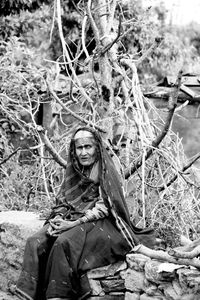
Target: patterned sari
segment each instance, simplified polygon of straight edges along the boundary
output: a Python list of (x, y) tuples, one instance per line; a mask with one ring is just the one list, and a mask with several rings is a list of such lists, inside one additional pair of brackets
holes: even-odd
[(119, 176), (113, 162), (104, 145), (98, 133), (90, 128), (81, 128), (77, 130), (87, 130), (92, 132), (97, 146), (98, 155), (98, 162), (95, 167), (93, 175), (88, 178), (82, 172), (75, 155), (75, 143), (73, 137), (70, 144), (68, 160), (68, 164), (66, 170), (65, 179), (57, 200), (57, 205), (53, 210), (50, 218), (61, 213), (64, 219), (75, 220), (83, 215), (89, 209), (93, 208), (100, 197), (102, 198), (109, 212), (109, 216), (79, 225), (62, 233), (57, 237), (52, 237), (47, 235), (48, 220), (43, 228), (33, 236), (28, 239), (26, 244), (22, 271), (16, 289), (17, 293), (27, 299), (41, 300), (55, 297), (69, 299), (82, 299), (90, 294), (90, 287), (87, 280), (86, 272), (91, 269), (110, 264), (123, 259), (128, 252), (137, 244), (142, 243), (149, 247), (153, 247), (154, 241), (154, 234), (152, 230), (148, 229), (145, 230), (137, 228), (131, 223)]

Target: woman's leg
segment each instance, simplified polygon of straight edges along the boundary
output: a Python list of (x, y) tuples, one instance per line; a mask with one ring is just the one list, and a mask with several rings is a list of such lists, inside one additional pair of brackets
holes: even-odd
[(50, 253), (47, 265), (46, 272), (46, 283), (47, 287), (46, 296), (47, 299), (56, 298), (77, 299), (80, 291), (79, 286), (78, 265), (85, 243), (87, 233), (83, 226), (77, 226), (63, 233), (58, 237), (53, 246)]
[[(58, 298), (76, 299), (81, 295), (86, 294), (90, 292), (89, 284), (87, 280), (87, 276), (84, 276), (88, 270), (115, 262), (123, 258), (130, 249), (120, 232), (115, 228), (108, 218), (100, 220), (86, 223), (73, 228), (63, 233), (59, 236), (54, 244), (50, 253), (46, 271), (46, 280), (48, 288), (46, 294), (47, 299)], [(84, 281), (84, 285), (80, 283)]]
[(44, 284), (44, 275), (47, 261), (49, 253), (53, 243), (54, 243), (55, 239), (49, 238), (46, 233), (48, 225), (46, 225), (35, 234), (27, 239), (24, 255), (22, 270), (16, 287), (16, 291), (27, 297), (27, 299), (41, 300), (44, 299), (43, 291), (44, 289), (43, 282)]

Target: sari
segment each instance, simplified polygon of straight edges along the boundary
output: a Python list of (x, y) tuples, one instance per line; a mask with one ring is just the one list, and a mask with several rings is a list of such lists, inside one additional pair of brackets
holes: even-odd
[[(72, 138), (69, 149), (68, 162), (65, 175), (65, 179), (57, 198), (55, 207), (41, 230), (27, 240), (25, 250), (22, 271), (19, 279), (17, 283), (16, 292), (26, 299), (33, 300), (40, 300), (53, 298), (78, 299), (85, 299), (91, 292), (90, 286), (86, 274), (88, 270), (110, 264), (123, 259), (127, 253), (131, 251), (135, 245), (141, 243), (149, 247), (153, 247), (155, 239), (153, 230), (149, 229), (140, 229), (134, 226), (131, 221), (125, 200), (119, 175), (109, 154), (99, 134), (94, 130), (87, 127), (77, 129)], [(47, 235), (48, 220), (60, 213), (64, 219), (71, 220), (75, 220), (83, 216), (87, 210), (92, 209), (98, 201), (100, 196), (109, 212), (108, 216), (81, 224), (61, 233), (56, 237)], [(97, 150), (97, 162), (92, 176), (88, 177), (84, 175), (76, 157), (74, 136), (80, 130), (88, 130), (93, 134)]]

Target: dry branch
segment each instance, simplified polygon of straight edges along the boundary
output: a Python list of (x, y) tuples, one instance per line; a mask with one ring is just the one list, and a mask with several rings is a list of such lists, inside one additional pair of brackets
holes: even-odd
[[(169, 98), (168, 107), (168, 115), (164, 126), (159, 136), (154, 140), (149, 148), (146, 152), (144, 159), (147, 160), (152, 154), (157, 147), (158, 149), (158, 147), (166, 135), (170, 127), (171, 123), (177, 103), (179, 89), (180, 89), (182, 75), (182, 71), (180, 71), (178, 75), (177, 82), (175, 87), (174, 94)], [(143, 162), (143, 158), (141, 157), (140, 157), (133, 166), (125, 170), (125, 179), (128, 179), (137, 169), (141, 167)]]
[(156, 37), (154, 42), (151, 46), (139, 59), (135, 61), (136, 66), (137, 66), (141, 63), (148, 57), (152, 54), (161, 43), (164, 39), (163, 37)]
[(174, 249), (170, 249), (168, 252), (168, 254), (176, 258), (184, 258), (191, 259), (196, 257), (200, 255), (200, 246), (199, 244), (196, 248), (189, 252), (185, 252), (178, 250)]
[[(194, 159), (193, 159), (179, 171), (179, 173), (183, 173), (195, 163), (200, 157), (200, 153), (196, 155)], [(166, 188), (164, 187), (168, 187), (174, 182), (175, 182), (178, 177), (177, 173), (167, 184), (166, 182), (166, 185), (159, 188), (158, 189), (159, 192), (163, 191)]]
[(133, 249), (134, 252), (142, 254), (147, 256), (153, 259), (164, 261), (168, 261), (167, 262), (181, 265), (192, 266), (197, 268), (200, 269), (200, 260), (197, 258), (189, 258), (191, 259), (185, 258), (180, 258), (174, 257), (168, 254), (168, 253), (161, 250), (153, 250), (144, 246), (145, 245), (139, 245), (134, 248)]
[(106, 131), (102, 128), (100, 126), (96, 125), (89, 121), (84, 119), (84, 118), (81, 117), (70, 109), (65, 105), (64, 104), (59, 98), (53, 90), (48, 82), (47, 83), (48, 87), (50, 92), (56, 101), (60, 104), (64, 111), (67, 111), (69, 113), (78, 120), (82, 122), (83, 123), (87, 124), (87, 125), (92, 127), (98, 130), (103, 133), (106, 133)]
[(58, 154), (56, 150), (52, 145), (46, 134), (45, 132), (44, 134), (44, 129), (40, 126), (39, 125), (37, 129), (38, 131), (42, 141), (45, 145), (49, 152), (57, 163), (63, 167), (66, 168), (67, 164), (67, 162)]
[(0, 166), (5, 163), (7, 162), (5, 161), (7, 161), (20, 150), (21, 150), (21, 147), (19, 147), (15, 150), (7, 157), (0, 162)]

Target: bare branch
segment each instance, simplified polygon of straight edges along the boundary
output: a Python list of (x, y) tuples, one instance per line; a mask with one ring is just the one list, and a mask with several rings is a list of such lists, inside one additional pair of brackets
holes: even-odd
[(64, 37), (62, 28), (61, 15), (61, 9), (60, 0), (58, 0), (56, 1), (57, 5), (57, 18), (59, 33), (63, 49), (64, 54), (67, 59), (68, 63), (69, 66), (76, 83), (79, 88), (80, 92), (86, 100), (90, 103), (94, 102), (92, 100), (87, 94), (81, 84), (72, 65), (69, 53), (68, 53)]
[(5, 163), (14, 155), (20, 150), (21, 150), (21, 147), (19, 147), (15, 150), (7, 157), (0, 162), (0, 165), (3, 165)]
[(168, 252), (168, 254), (176, 258), (184, 258), (191, 259), (200, 255), (200, 245), (199, 245), (191, 251), (189, 252), (185, 252), (174, 249), (170, 249)]
[[(200, 157), (200, 153), (198, 154), (197, 154), (193, 160), (192, 160), (186, 165), (177, 173), (181, 173), (179, 172), (183, 173), (184, 172), (192, 166)], [(164, 187), (169, 187), (171, 184), (175, 182), (178, 177), (178, 174), (177, 174), (167, 183), (166, 184), (166, 185), (159, 188), (157, 189), (160, 191), (162, 191), (166, 188)]]
[(40, 126), (39, 125), (37, 129), (38, 131), (42, 141), (45, 145), (47, 149), (57, 163), (63, 167), (66, 168), (67, 164), (67, 162), (58, 154), (56, 150), (52, 145), (46, 133), (44, 133), (44, 129)]
[(135, 61), (136, 66), (137, 66), (141, 63), (154, 52), (156, 48), (160, 45), (164, 38), (162, 37), (156, 37), (154, 42), (151, 46), (139, 59)]
[(140, 253), (145, 255), (153, 259), (155, 259), (163, 261), (168, 261), (168, 262), (181, 265), (192, 266), (197, 268), (200, 269), (200, 260), (197, 258), (193, 258), (189, 259), (185, 258), (179, 258), (171, 256), (166, 252), (159, 250), (153, 250), (144, 246), (145, 245), (139, 245), (134, 248), (133, 249), (134, 252)]
[(121, 33), (121, 26), (122, 18), (120, 14), (119, 19), (118, 33), (116, 37), (112, 42), (107, 45), (102, 49), (100, 51), (98, 54), (99, 55), (104, 55), (115, 43), (119, 40)]
[(91, 122), (86, 120), (75, 113), (70, 109), (66, 106), (64, 104), (59, 98), (53, 90), (48, 82), (47, 83), (48, 87), (50, 92), (56, 101), (60, 104), (63, 109), (64, 110), (71, 114), (74, 117), (78, 120), (94, 128), (95, 128), (101, 132), (106, 133), (106, 131), (102, 128), (100, 126), (96, 125)]
[[(174, 113), (175, 109), (177, 104), (178, 92), (180, 88), (182, 75), (182, 71), (180, 71), (178, 75), (177, 82), (172, 97), (169, 98), (168, 105), (169, 112), (164, 126), (162, 131), (158, 137), (154, 140), (149, 148), (146, 152), (145, 156), (145, 160), (147, 160), (152, 154), (157, 147), (158, 149), (158, 147), (166, 135), (170, 127), (171, 123)], [(137, 169), (141, 167), (143, 160), (141, 156), (132, 167), (125, 170), (125, 179), (128, 179)]]

